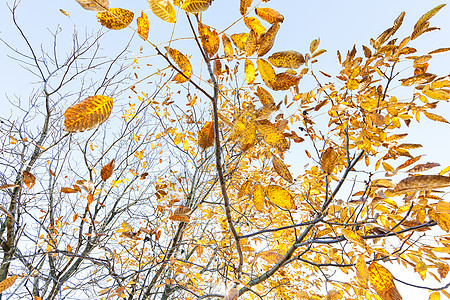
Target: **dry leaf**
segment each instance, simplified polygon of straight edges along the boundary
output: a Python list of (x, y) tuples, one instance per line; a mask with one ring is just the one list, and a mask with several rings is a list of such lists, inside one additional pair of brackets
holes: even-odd
[(219, 47), (220, 40), (218, 34), (215, 30), (211, 30), (210, 27), (201, 23), (198, 23), (198, 31), (201, 39), (202, 45), (204, 49), (209, 55), (211, 57), (218, 51)]
[(291, 68), (296, 69), (298, 68), (305, 63), (305, 61), (304, 57), (301, 53), (291, 50), (287, 51), (285, 51), (277, 52), (271, 55), (268, 59), (268, 61), (276, 67), (283, 68)]
[(147, 40), (149, 31), (149, 23), (148, 16), (143, 12), (142, 12), (140, 17), (137, 18), (137, 22), (138, 32), (139, 36), (145, 40)]
[(380, 265), (374, 262), (372, 262), (368, 268), (369, 272), (369, 279), (371, 284), (375, 289), (380, 297), (384, 300), (403, 300), (397, 289), (393, 280), (393, 276), (387, 269)]
[(128, 10), (120, 8), (109, 8), (109, 10), (107, 11), (97, 13), (97, 18), (101, 25), (109, 29), (118, 30), (125, 28), (133, 21), (134, 13)]
[(83, 8), (87, 10), (100, 11), (107, 11), (109, 7), (109, 1), (107, 0), (76, 0)]
[(36, 179), (34, 175), (29, 172), (25, 171), (23, 171), (23, 179), (26, 186), (30, 189), (35, 185)]
[(328, 147), (322, 155), (321, 162), (321, 166), (324, 172), (328, 175), (332, 173), (336, 164), (337, 158), (337, 153), (335, 152), (333, 147)]
[(115, 165), (115, 161), (113, 158), (110, 162), (101, 169), (101, 176), (102, 180), (106, 182), (112, 175), (114, 171)]
[(404, 193), (435, 189), (450, 186), (450, 177), (446, 176), (436, 175), (420, 175), (416, 176), (409, 177), (400, 181), (395, 187), (394, 192), (399, 193)]
[(210, 147), (214, 146), (215, 142), (214, 137), (214, 122), (212, 121), (210, 122), (206, 122), (205, 124), (199, 132), (198, 135), (198, 145), (204, 150), (205, 150)]
[(0, 294), (7, 289), (12, 286), (18, 277), (18, 275), (14, 275), (7, 278), (0, 282)]
[(282, 160), (275, 155), (273, 155), (272, 158), (272, 163), (275, 170), (282, 178), (291, 183), (293, 182), (293, 180), (292, 176), (287, 167)]
[(256, 8), (255, 11), (256, 15), (257, 15), (262, 19), (267, 22), (273, 24), (277, 22), (283, 23), (282, 22), (284, 21), (284, 17), (277, 11), (271, 8), (266, 8)]
[(101, 124), (106, 121), (109, 117), (111, 113), (113, 106), (113, 99), (109, 97), (98, 95), (87, 98), (83, 101), (70, 107), (65, 111), (64, 115), (65, 119), (64, 123), (66, 131), (71, 132), (82, 132), (93, 128)]

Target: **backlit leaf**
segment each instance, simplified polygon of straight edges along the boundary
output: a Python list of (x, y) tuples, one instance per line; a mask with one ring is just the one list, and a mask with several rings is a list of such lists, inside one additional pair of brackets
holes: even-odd
[(204, 150), (205, 150), (210, 147), (214, 146), (215, 142), (214, 137), (214, 122), (212, 121), (210, 122), (206, 122), (205, 124), (199, 132), (198, 135), (198, 145)]
[(265, 188), (268, 197), (272, 203), (280, 207), (281, 208), (289, 210), (295, 210), (296, 208), (293, 197), (289, 192), (282, 187), (277, 185), (270, 185)]
[(450, 90), (446, 89), (430, 89), (423, 91), (423, 94), (430, 98), (438, 100), (446, 100), (444, 101), (450, 100)]
[(155, 15), (164, 21), (170, 23), (175, 23), (176, 19), (176, 14), (175, 10), (169, 0), (148, 0), (148, 3), (150, 8)]
[(438, 163), (434, 163), (428, 162), (424, 164), (419, 164), (417, 165), (413, 168), (407, 171), (409, 173), (414, 173), (423, 172), (430, 169), (441, 165)]
[(244, 196), (245, 195), (251, 195), (251, 191), (252, 181), (250, 180), (246, 180), (244, 184), (242, 184), (239, 190), (238, 194), (238, 198), (240, 198)]
[(145, 41), (148, 37), (149, 29), (149, 23), (148, 16), (143, 12), (142, 12), (140, 17), (137, 18), (138, 33)]
[(210, 27), (201, 23), (198, 23), (198, 31), (201, 39), (202, 45), (204, 49), (210, 56), (211, 57), (218, 51), (219, 47), (220, 40), (218, 34), (215, 30), (211, 30)]
[(7, 278), (0, 282), (0, 294), (7, 289), (12, 286), (18, 277), (18, 275), (14, 275)]
[(224, 33), (222, 36), (222, 42), (223, 44), (225, 57), (230, 58), (234, 57), (233, 56), (233, 49), (230, 38), (228, 38)]
[(417, 75), (404, 79), (401, 80), (403, 86), (410, 86), (416, 84), (422, 84), (430, 82), (434, 80), (437, 76), (433, 74), (428, 73), (425, 73)]
[(418, 26), (419, 27), (414, 28), (413, 33), (411, 35), (411, 40), (413, 40), (415, 39), (427, 31), (429, 28), (430, 23), (427, 21), (422, 23)]
[(414, 27), (415, 29), (421, 26), (422, 24), (426, 22), (430, 19), (442, 8), (447, 4), (442, 4), (437, 6), (423, 15), (417, 22)]
[(342, 229), (342, 232), (344, 236), (347, 240), (351, 241), (365, 248), (366, 244), (364, 240), (359, 234), (354, 231), (350, 229)]
[(107, 0), (76, 0), (83, 8), (87, 10), (100, 11), (107, 11), (109, 7), (109, 1)]
[(258, 69), (259, 73), (265, 84), (267, 87), (272, 88), (276, 80), (276, 75), (274, 70), (270, 63), (266, 61), (263, 59), (258, 59), (257, 61)]
[(246, 50), (245, 49), (246, 42), (249, 35), (249, 33), (243, 33), (239, 34), (235, 34), (231, 35), (231, 39), (237, 48), (241, 50), (242, 51)]
[(180, 83), (188, 81), (192, 74), (192, 67), (190, 62), (186, 56), (179, 51), (175, 49), (167, 47), (166, 46), (166, 50), (167, 50), (169, 55), (181, 71), (183, 71), (184, 76), (180, 73), (176, 75), (173, 79), (174, 82)]
[(256, 126), (254, 122), (249, 122), (246, 126), (245, 130), (242, 133), (240, 137), (240, 142), (241, 148), (244, 152), (245, 151), (249, 149), (256, 143)]
[(265, 21), (271, 24), (278, 22), (282, 23), (284, 21), (284, 17), (277, 11), (271, 8), (263, 7), (265, 8), (256, 8), (255, 11), (256, 15), (258, 16)]
[(426, 276), (427, 270), (427, 265), (422, 261), (420, 261), (416, 263), (415, 267), (415, 271), (421, 276), (422, 280), (424, 280)]
[(110, 162), (101, 169), (101, 176), (102, 180), (106, 182), (112, 175), (114, 171), (115, 165), (115, 161), (113, 158)]
[(226, 294), (224, 298), (221, 300), (237, 300), (239, 296), (239, 289), (238, 289), (234, 287), (230, 289), (229, 289)]
[(253, 17), (245, 17), (244, 20), (245, 25), (251, 30), (252, 30), (257, 34), (255, 35), (260, 36), (267, 31), (266, 30), (266, 29), (257, 18)]
[(428, 300), (440, 300), (440, 293), (438, 292), (432, 292), (430, 295)]
[(312, 41), (310, 45), (310, 52), (311, 54), (315, 52), (319, 45), (320, 41), (320, 39), (316, 39)]
[(275, 264), (283, 258), (283, 255), (277, 252), (273, 251), (266, 251), (259, 253), (258, 256), (266, 261), (271, 264)]
[(448, 47), (446, 48), (439, 48), (428, 53), (428, 54), (432, 55), (430, 54), (436, 54), (445, 52), (450, 51), (450, 48)]
[(255, 69), (254, 65), (251, 61), (247, 59), (245, 62), (245, 75), (247, 84), (251, 84), (254, 83), (255, 78), (256, 74), (255, 73)]
[(361, 254), (358, 258), (357, 262), (356, 263), (356, 273), (359, 280), (363, 287), (368, 288), (369, 273), (367, 265), (365, 261), (365, 257), (364, 254)]
[(263, 135), (263, 139), (266, 143), (282, 152), (286, 151), (289, 147), (288, 141), (286, 139), (281, 131), (276, 128), (273, 124), (260, 124), (258, 123), (256, 127), (259, 133)]
[(384, 267), (380, 265), (373, 261), (368, 268), (369, 272), (369, 279), (371, 284), (375, 289), (377, 293), (381, 298), (383, 300), (401, 300), (403, 299), (399, 293), (394, 283), (392, 274)]
[(426, 190), (430, 190), (450, 186), (450, 177), (446, 176), (438, 175), (420, 175), (416, 176), (412, 176), (402, 180), (397, 184), (394, 190), (396, 192), (403, 193), (419, 191)]
[(295, 69), (298, 68), (305, 63), (305, 60), (302, 54), (298, 52), (291, 50), (287, 51), (285, 51), (277, 52), (271, 55), (268, 59), (268, 61), (276, 67), (283, 68), (291, 68)]
[(113, 106), (113, 99), (109, 97), (100, 95), (96, 95), (87, 98), (83, 101), (70, 107), (65, 111), (64, 115), (65, 119), (64, 123), (66, 131), (71, 132), (82, 132), (93, 128), (101, 124), (106, 121), (109, 117), (111, 113)]
[(256, 95), (257, 95), (260, 100), (261, 104), (264, 106), (270, 104), (275, 104), (274, 100), (270, 93), (262, 87), (258, 86)]
[(273, 46), (274, 44), (276, 35), (280, 27), (279, 23), (275, 23), (269, 28), (262, 38), (260, 44), (259, 42), (258, 56), (262, 56), (269, 52)]
[(273, 155), (272, 158), (272, 163), (275, 170), (282, 178), (291, 183), (293, 182), (293, 179), (291, 173), (290, 173), (288, 168), (280, 158), (279, 158), (275, 155)]
[(252, 30), (251, 30), (247, 38), (245, 45), (245, 54), (247, 57), (253, 55), (257, 49), (257, 37), (256, 33)]
[(212, 0), (185, 0), (182, 5), (182, 9), (187, 12), (192, 13), (197, 13), (205, 11), (208, 9), (212, 2)]
[(26, 186), (30, 189), (35, 185), (36, 179), (34, 175), (27, 171), (23, 171), (23, 179)]
[(293, 86), (297, 86), (299, 82), (302, 77), (300, 76), (293, 75), (287, 72), (283, 72), (283, 73), (276, 74), (275, 79), (275, 80), (272, 84), (271, 88), (276, 91), (283, 90), (287, 90), (291, 87)]
[(245, 15), (246, 14), (248, 9), (252, 4), (252, 1), (254, 0), (240, 0), (240, 11), (241, 15)]
[(425, 116), (431, 120), (445, 123), (449, 123), (446, 119), (441, 116), (431, 113), (424, 111)]
[(330, 174), (333, 172), (337, 159), (337, 154), (334, 149), (333, 147), (328, 147), (322, 155), (321, 160), (321, 166), (324, 172), (329, 175)]
[(64, 187), (59, 190), (63, 193), (76, 193), (79, 191), (73, 188), (68, 187)]
[(263, 187), (259, 184), (258, 184), (253, 187), (253, 197), (252, 197), (255, 207), (258, 211), (263, 212), (264, 210), (265, 196), (265, 192)]
[(134, 15), (134, 13), (128, 10), (120, 8), (109, 8), (109, 11), (99, 12), (97, 13), (97, 17), (101, 25), (109, 29), (117, 30), (122, 29), (128, 26), (132, 22)]

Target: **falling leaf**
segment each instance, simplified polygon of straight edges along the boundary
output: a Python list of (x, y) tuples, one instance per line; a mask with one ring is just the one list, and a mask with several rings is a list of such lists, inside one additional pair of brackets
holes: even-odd
[(450, 186), (450, 177), (446, 176), (436, 175), (419, 175), (417, 176), (412, 176), (402, 180), (395, 187), (394, 191), (400, 193), (405, 193), (425, 190), (429, 190), (441, 188), (445, 187)]
[(35, 185), (36, 179), (34, 175), (27, 171), (23, 171), (23, 179), (26, 186), (30, 189)]
[(170, 23), (175, 23), (176, 19), (176, 14), (175, 10), (170, 2), (166, 0), (148, 0), (148, 3), (150, 8), (155, 15), (164, 21)]
[(265, 192), (263, 187), (259, 184), (258, 184), (253, 187), (253, 197), (252, 197), (254, 204), (255, 207), (258, 211), (263, 212), (264, 210), (265, 196)]
[(119, 8), (109, 8), (109, 10), (104, 12), (98, 12), (97, 17), (101, 25), (109, 29), (118, 30), (125, 28), (132, 22), (134, 16), (133, 12), (125, 9)]
[(237, 48), (244, 52), (246, 43), (249, 33), (242, 33), (240, 34), (235, 34), (231, 35), (231, 39)]
[(268, 61), (276, 67), (283, 68), (291, 68), (296, 69), (298, 68), (305, 63), (305, 61), (304, 57), (301, 53), (291, 50), (287, 51), (285, 51), (277, 52), (271, 55), (268, 59)]
[(336, 164), (337, 158), (337, 154), (334, 149), (333, 147), (328, 147), (322, 155), (321, 162), (321, 166), (324, 172), (328, 175), (332, 173)]
[(204, 49), (210, 56), (211, 57), (218, 51), (219, 47), (220, 40), (218, 34), (215, 30), (211, 30), (210, 27), (201, 23), (198, 23), (198, 31), (201, 39), (202, 45)]
[(101, 176), (102, 180), (106, 182), (112, 175), (114, 171), (115, 165), (115, 161), (113, 158), (110, 162), (101, 169)]
[(187, 12), (192, 13), (197, 13), (205, 11), (208, 9), (212, 2), (212, 0), (185, 0), (182, 5), (182, 9)]
[(7, 289), (13, 285), (16, 280), (18, 276), (19, 275), (14, 275), (7, 278), (0, 282), (0, 294)]
[(210, 122), (206, 122), (205, 124), (199, 132), (198, 135), (198, 145), (204, 150), (205, 150), (210, 147), (214, 146), (215, 142), (214, 137), (214, 122), (212, 121)]
[(91, 193), (89, 193), (87, 197), (88, 204), (91, 204), (94, 200), (94, 195)]
[(293, 197), (289, 192), (282, 187), (278, 185), (270, 185), (265, 188), (268, 197), (272, 203), (284, 209), (291, 210), (295, 210), (296, 208)]
[(250, 60), (246, 59), (245, 64), (245, 69), (244, 67), (245, 73), (245, 75), (247, 84), (251, 84), (254, 83), (255, 77), (255, 69), (254, 65)]
[(280, 27), (279, 23), (275, 23), (270, 27), (264, 35), (260, 43), (259, 42), (258, 56), (262, 56), (269, 52), (273, 46), (274, 44), (276, 35)]
[(380, 265), (373, 261), (368, 268), (369, 272), (369, 279), (371, 284), (375, 289), (382, 300), (401, 300), (403, 299), (399, 293), (394, 283), (392, 274), (384, 267)]
[(256, 15), (258, 16), (265, 21), (272, 24), (278, 22), (282, 23), (284, 21), (284, 17), (277, 11), (271, 8), (270, 8), (264, 7), (266, 8), (256, 8), (255, 11)]
[(248, 9), (252, 4), (252, 1), (254, 0), (240, 0), (240, 11), (241, 15), (245, 15), (246, 14)]
[(147, 40), (149, 31), (149, 23), (148, 16), (143, 12), (142, 12), (140, 17), (137, 18), (137, 22), (138, 32), (139, 36), (145, 40)]
[(279, 158), (275, 155), (273, 155), (272, 158), (272, 163), (275, 170), (282, 178), (291, 183), (293, 182), (293, 179), (291, 173), (290, 173), (288, 168), (280, 158)]
[(83, 101), (70, 107), (66, 110), (64, 114), (65, 120), (64, 124), (66, 128), (65, 130), (69, 132), (82, 132), (93, 128), (101, 124), (106, 121), (109, 117), (111, 113), (113, 106), (113, 100), (112, 98), (100, 95), (96, 95), (87, 98)]
[(251, 30), (255, 32), (258, 37), (265, 33), (267, 29), (265, 28), (257, 18), (253, 17), (245, 17), (244, 20), (245, 25)]
[(109, 1), (107, 0), (76, 0), (83, 8), (87, 10), (100, 11), (107, 11), (109, 7)]

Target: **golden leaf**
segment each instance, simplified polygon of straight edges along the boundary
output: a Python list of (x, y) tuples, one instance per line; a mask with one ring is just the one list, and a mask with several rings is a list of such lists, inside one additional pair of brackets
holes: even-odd
[(449, 123), (446, 119), (441, 116), (431, 113), (424, 111), (425, 116), (431, 120), (445, 123)]
[(23, 171), (23, 179), (26, 186), (30, 189), (35, 185), (36, 179), (34, 175), (29, 172), (25, 171)]
[(438, 100), (446, 100), (444, 101), (450, 100), (450, 90), (446, 89), (429, 89), (425, 91), (423, 91), (423, 94), (430, 98)]
[(184, 76), (180, 73), (177, 74), (172, 80), (178, 83), (182, 83), (185, 82), (189, 80), (192, 74), (192, 67), (190, 62), (187, 57), (177, 50), (172, 48), (166, 47), (165, 49), (167, 50), (169, 55), (178, 67), (183, 73), (186, 76)]
[(173, 215), (186, 215), (191, 212), (191, 208), (187, 207), (183, 205), (178, 205), (180, 206), (177, 206), (173, 213)]
[(115, 165), (115, 161), (113, 158), (110, 162), (101, 169), (101, 176), (102, 180), (106, 182), (112, 175), (114, 171)]
[(402, 23), (403, 23), (404, 17), (406, 13), (403, 11), (397, 18), (394, 22), (393, 26), (390, 33), (391, 36), (395, 34), (397, 30), (401, 27)]
[(446, 176), (436, 175), (419, 175), (415, 176), (409, 177), (400, 181), (395, 187), (394, 191), (400, 193), (405, 193), (426, 190), (430, 190), (450, 186), (450, 177)]
[(272, 87), (271, 88), (276, 91), (283, 90), (287, 90), (291, 87), (293, 86), (297, 86), (302, 76), (296, 76), (291, 74), (287, 72), (283, 72), (283, 73), (276, 74), (275, 78), (275, 82), (272, 83)]
[(365, 261), (365, 257), (363, 253), (362, 255), (359, 256), (357, 261), (356, 264), (356, 273), (360, 283), (361, 283), (363, 287), (367, 289), (368, 287), (369, 273), (368, 268)]
[(427, 265), (422, 261), (420, 261), (416, 263), (415, 268), (415, 272), (419, 273), (423, 281), (425, 279), (427, 270)]
[(419, 27), (430, 19), (442, 8), (447, 4), (442, 4), (437, 6), (423, 15), (417, 22), (414, 27), (414, 29), (418, 28)]
[(185, 0), (182, 5), (182, 9), (187, 12), (192, 13), (197, 13), (202, 12), (207, 10), (211, 4), (213, 0)]
[(277, 185), (270, 185), (265, 188), (268, 197), (272, 203), (284, 209), (291, 210), (295, 210), (296, 208), (293, 197), (289, 192), (282, 187)]
[(205, 150), (210, 147), (214, 146), (215, 142), (214, 137), (214, 122), (212, 121), (210, 122), (206, 122), (205, 124), (199, 132), (198, 135), (198, 145), (204, 150)]
[(424, 164), (419, 164), (417, 165), (413, 168), (407, 171), (409, 173), (414, 173), (423, 172), (430, 169), (441, 165), (438, 163), (434, 163), (428, 162)]
[(430, 82), (434, 80), (437, 76), (433, 74), (428, 73), (425, 73), (417, 75), (404, 79), (401, 79), (403, 87), (404, 86), (410, 86), (414, 84), (422, 84)]
[(104, 12), (97, 12), (97, 18), (101, 25), (109, 29), (117, 30), (122, 29), (128, 26), (132, 22), (134, 15), (134, 13), (128, 10), (120, 8), (109, 8), (109, 10)]
[(246, 50), (245, 49), (246, 42), (249, 35), (249, 33), (243, 33), (239, 34), (235, 34), (231, 35), (231, 39), (237, 48), (241, 50), (242, 51)]
[(64, 187), (59, 190), (63, 193), (77, 193), (78, 191), (79, 190), (72, 188), (68, 187)]
[(83, 101), (70, 107), (66, 110), (64, 114), (65, 120), (64, 124), (66, 128), (65, 130), (69, 132), (82, 132), (93, 128), (101, 124), (107, 120), (111, 113), (113, 106), (113, 99), (109, 97), (100, 95), (96, 95), (87, 98)]
[(435, 219), (441, 229), (447, 232), (449, 232), (450, 230), (450, 211), (445, 212), (447, 213), (435, 213)]
[(0, 190), (11, 188), (19, 187), (19, 185), (13, 184), (4, 184), (0, 186)]
[(247, 126), (247, 123), (243, 117), (238, 117), (240, 118), (237, 118), (233, 124), (233, 125), (229, 139), (231, 140), (235, 140), (236, 138), (240, 137), (245, 130)]
[(247, 84), (250, 84), (254, 83), (255, 77), (255, 69), (254, 65), (251, 60), (246, 59), (245, 64), (245, 75)]
[(318, 50), (314, 53), (313, 54), (311, 57), (312, 58), (314, 58), (326, 52), (326, 51), (325, 49), (322, 49)]
[(288, 168), (280, 158), (279, 158), (275, 155), (273, 155), (272, 158), (272, 163), (275, 170), (282, 178), (291, 183), (293, 182), (293, 179), (291, 173), (290, 173)]
[(269, 52), (273, 46), (274, 44), (276, 35), (280, 27), (279, 23), (274, 23), (268, 30), (264, 35), (262, 38), (260, 44), (259, 42), (258, 56), (262, 56)]
[(430, 54), (436, 54), (445, 52), (450, 51), (450, 48), (448, 47), (446, 48), (439, 48), (428, 53), (428, 54), (432, 55)]
[(252, 181), (250, 180), (246, 180), (244, 184), (242, 184), (239, 190), (238, 194), (238, 198), (240, 198), (245, 195), (251, 195), (251, 189), (250, 189), (252, 185)]
[(273, 124), (269, 123), (268, 124), (264, 123), (262, 124), (258, 123), (256, 127), (258, 132), (263, 135), (263, 138), (266, 143), (273, 147), (276, 147), (279, 151), (283, 152), (287, 150), (289, 146), (288, 142), (281, 131), (276, 128)]
[(65, 16), (70, 17), (70, 14), (64, 10), (62, 9), (60, 9), (60, 12), (65, 15)]
[(342, 299), (342, 297), (341, 293), (335, 290), (330, 290), (327, 294), (327, 299), (325, 300), (338, 300)]
[(170, 220), (175, 221), (187, 223), (189, 223), (190, 219), (190, 217), (186, 215), (171, 215), (169, 218)]
[(310, 52), (311, 54), (315, 52), (317, 49), (319, 45), (320, 41), (319, 37), (318, 39), (313, 40), (310, 45)]
[(240, 136), (240, 142), (241, 148), (244, 152), (245, 151), (249, 149), (255, 144), (256, 140), (256, 126), (254, 122), (249, 122), (246, 126), (245, 130), (244, 130)]
[(440, 293), (438, 292), (432, 292), (429, 297), (429, 300), (440, 300)]
[(245, 45), (245, 54), (247, 57), (252, 55), (256, 50), (258, 45), (257, 44), (257, 37), (256, 33), (252, 30), (251, 30), (247, 38)]
[(227, 58), (232, 58), (233, 56), (233, 49), (230, 38), (228, 38), (224, 33), (222, 36), (222, 41), (224, 49), (224, 53)]
[(109, 1), (107, 0), (76, 0), (83, 8), (87, 10), (100, 11), (107, 11), (109, 7)]
[(274, 112), (278, 110), (276, 105), (274, 104), (267, 104), (257, 110), (256, 112), (255, 119), (253, 120), (258, 121), (268, 119), (272, 114)]
[(257, 60), (258, 70), (265, 84), (270, 88), (272, 88), (276, 80), (276, 77), (275, 72), (271, 64), (263, 59), (259, 59)]
[(257, 88), (257, 92), (256, 94), (260, 101), (263, 106), (271, 104), (275, 104), (274, 100), (270, 93), (262, 87), (258, 86)]
[(218, 34), (215, 30), (211, 30), (210, 27), (201, 23), (198, 23), (198, 31), (201, 39), (202, 45), (204, 49), (210, 56), (211, 57), (218, 51), (219, 47), (220, 40)]
[(148, 37), (149, 29), (149, 23), (148, 16), (143, 12), (142, 12), (140, 17), (137, 18), (138, 33), (145, 41)]
[(258, 256), (268, 262), (268, 263), (275, 264), (283, 258), (283, 255), (277, 252), (273, 251), (266, 251), (259, 253)]
[(175, 23), (176, 19), (176, 14), (175, 10), (170, 2), (166, 0), (148, 0), (148, 3), (150, 8), (155, 15), (164, 21), (168, 22), (169, 23)]
[(262, 212), (264, 211), (265, 201), (265, 192), (263, 187), (259, 184), (258, 184), (254, 186), (253, 191), (253, 200), (255, 208), (259, 211)]
[(94, 195), (91, 193), (89, 193), (87, 197), (88, 203), (89, 204), (91, 204), (94, 200)]
[(266, 8), (256, 8), (255, 11), (256, 15), (258, 16), (265, 21), (271, 24), (278, 22), (282, 23), (284, 20), (284, 16), (283, 16), (277, 11), (271, 8), (264, 7)]
[(291, 68), (296, 69), (298, 68), (305, 63), (305, 61), (304, 57), (301, 53), (291, 50), (287, 51), (285, 51), (277, 52), (271, 55), (268, 59), (268, 61), (276, 67), (283, 68)]
[(333, 173), (334, 168), (337, 160), (337, 154), (334, 150), (333, 147), (328, 147), (322, 155), (321, 160), (321, 166), (324, 172), (328, 175), (332, 173)]
[(14, 275), (7, 278), (0, 282), (0, 294), (7, 289), (13, 285), (16, 280), (18, 276), (19, 275)]
[(368, 268), (369, 272), (369, 279), (371, 284), (375, 289), (382, 300), (403, 300), (397, 289), (393, 280), (392, 274), (384, 267), (380, 265), (373, 261)]
[(258, 37), (265, 33), (267, 29), (265, 28), (257, 18), (253, 17), (244, 17), (244, 22), (245, 24), (249, 29), (254, 31)]
[(241, 15), (245, 15), (246, 14), (248, 9), (252, 4), (252, 1), (254, 0), (240, 0), (240, 11)]
[(350, 229), (342, 229), (342, 232), (344, 236), (347, 240), (351, 241), (365, 248), (366, 244), (364, 240), (359, 234), (354, 231)]

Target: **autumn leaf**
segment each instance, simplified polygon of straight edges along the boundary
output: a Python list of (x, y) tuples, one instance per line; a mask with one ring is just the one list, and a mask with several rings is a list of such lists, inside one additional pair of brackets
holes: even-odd
[(247, 84), (251, 84), (254, 83), (255, 77), (255, 69), (254, 65), (251, 61), (247, 59), (245, 62), (245, 75)]
[(243, 33), (239, 34), (232, 34), (231, 36), (231, 40), (232, 40), (234, 44), (239, 50), (244, 51), (245, 49), (246, 42), (249, 35), (249, 33)]
[(260, 101), (263, 106), (270, 104), (275, 104), (275, 102), (273, 98), (269, 92), (263, 88), (259, 86), (258, 85), (256, 95), (260, 100)]
[(422, 84), (428, 83), (434, 80), (437, 76), (437, 75), (432, 74), (428, 73), (424, 73), (422, 74), (416, 75), (405, 79), (401, 79), (403, 87), (404, 86), (409, 86), (413, 85)]
[(276, 91), (283, 90), (287, 90), (291, 87), (293, 86), (297, 86), (301, 78), (301, 76), (299, 76), (293, 75), (287, 72), (283, 72), (283, 73), (276, 74), (275, 79), (275, 80), (272, 84), (271, 88)]
[(246, 40), (245, 47), (245, 55), (248, 57), (252, 55), (256, 50), (258, 45), (257, 44), (257, 34), (252, 30), (251, 30)]
[(253, 197), (252, 197), (255, 208), (259, 211), (262, 212), (264, 211), (265, 196), (265, 192), (263, 187), (259, 184), (258, 184), (253, 187)]
[(359, 281), (362, 285), (363, 287), (367, 289), (368, 288), (369, 272), (367, 265), (365, 261), (365, 256), (366, 255), (362, 254), (358, 257), (358, 259), (356, 263), (356, 273)]
[(275, 264), (283, 258), (283, 255), (277, 252), (273, 251), (263, 251), (265, 252), (260, 252), (258, 255), (258, 257), (263, 259), (269, 263), (271, 264)]
[(355, 243), (361, 246), (362, 247), (366, 247), (366, 244), (364, 240), (359, 234), (354, 231), (350, 229), (342, 229), (342, 232), (346, 239)]
[(298, 68), (305, 63), (305, 60), (303, 55), (297, 51), (289, 50), (290, 51), (285, 51), (277, 52), (271, 55), (268, 59), (268, 61), (276, 67), (283, 68), (291, 68), (296, 69)]
[(64, 123), (66, 131), (71, 132), (82, 132), (93, 128), (101, 124), (106, 121), (109, 117), (111, 113), (113, 106), (113, 100), (112, 98), (100, 95), (96, 95), (87, 98), (83, 101), (70, 107), (65, 111), (64, 115), (65, 119)]
[(222, 300), (237, 300), (239, 296), (239, 289), (238, 289), (234, 287), (227, 291), (227, 292), (225, 296)]
[(316, 39), (312, 41), (310, 45), (310, 52), (311, 54), (315, 52), (319, 45), (320, 41), (320, 39)]
[(215, 142), (214, 137), (214, 122), (212, 121), (210, 122), (206, 122), (205, 124), (199, 132), (198, 135), (198, 145), (204, 150), (205, 150), (210, 147), (214, 146)]
[(288, 142), (280, 130), (277, 129), (273, 124), (261, 123), (257, 123), (256, 128), (259, 133), (263, 135), (263, 140), (268, 144), (273, 147), (276, 147), (279, 151), (283, 152), (287, 150), (289, 146)]
[(98, 12), (97, 17), (101, 25), (109, 29), (118, 30), (122, 29), (128, 26), (132, 22), (134, 15), (134, 13), (128, 10), (120, 8), (109, 8), (109, 10), (104, 12)]
[(209, 55), (211, 57), (218, 51), (219, 47), (220, 40), (218, 34), (215, 30), (211, 30), (210, 27), (201, 23), (198, 23), (198, 31), (201, 39), (202, 45), (204, 49)]
[(7, 278), (0, 282), (0, 294), (7, 289), (12, 286), (18, 277), (18, 275), (14, 275)]
[(280, 207), (281, 208), (288, 210), (295, 210), (296, 208), (293, 197), (289, 192), (282, 187), (277, 185), (270, 185), (265, 188), (268, 197), (272, 203)]
[(266, 29), (257, 18), (253, 17), (245, 17), (244, 20), (245, 25), (251, 30), (255, 32), (258, 37), (260, 36), (266, 32)]
[(142, 12), (140, 17), (137, 18), (137, 22), (138, 32), (139, 36), (145, 40), (148, 38), (149, 28), (149, 23), (148, 16), (143, 12)]
[(171, 1), (163, 0), (148, 0), (148, 3), (150, 8), (154, 14), (162, 20), (169, 23), (175, 23), (176, 19), (176, 14), (175, 10), (170, 2)]
[(76, 0), (83, 8), (87, 10), (100, 11), (107, 11), (109, 7), (109, 1), (107, 0)]
[(419, 175), (417, 176), (412, 176), (402, 180), (395, 186), (394, 192), (400, 193), (417, 192), (415, 191), (430, 190), (450, 186), (450, 177), (446, 176), (436, 175)]
[(245, 15), (246, 14), (248, 9), (252, 4), (252, 1), (254, 0), (240, 0), (240, 11), (241, 15)]
[(418, 261), (420, 262), (417, 262), (414, 269), (415, 269), (415, 272), (419, 273), (420, 277), (421, 275), (422, 280), (424, 280), (426, 276), (427, 270), (427, 265), (422, 261)]
[(262, 38), (260, 43), (259, 44), (258, 55), (259, 57), (264, 55), (270, 51), (274, 44), (276, 35), (280, 27), (279, 23), (278, 22), (274, 24), (267, 30), (267, 31)]
[(445, 123), (449, 123), (446, 119), (441, 116), (431, 113), (424, 111), (425, 116), (431, 120)]
[(263, 59), (259, 59), (257, 60), (258, 70), (260, 74), (260, 75), (267, 87), (272, 88), (276, 80), (276, 75), (274, 70), (270, 63), (266, 61)]
[(241, 135), (239, 141), (241, 145), (241, 150), (246, 151), (252, 147), (256, 142), (256, 126), (254, 122), (248, 122), (246, 126)]
[(369, 272), (369, 279), (371, 284), (375, 289), (382, 300), (401, 300), (403, 299), (399, 293), (394, 283), (392, 274), (384, 267), (380, 265), (373, 261), (368, 268)]
[(244, 196), (245, 195), (251, 195), (251, 191), (252, 181), (250, 180), (246, 180), (241, 186), (238, 193), (238, 198), (240, 198)]
[(11, 188), (19, 187), (19, 185), (15, 184), (4, 184), (0, 186), (0, 190)]
[(64, 187), (59, 190), (63, 193), (77, 193), (78, 191), (79, 190), (72, 188), (68, 187)]
[(278, 22), (282, 23), (284, 21), (284, 17), (277, 11), (271, 8), (263, 7), (265, 8), (256, 8), (255, 11), (256, 15), (258, 16), (265, 21), (271, 24)]
[(328, 147), (322, 155), (321, 162), (321, 166), (324, 172), (328, 175), (332, 173), (336, 164), (337, 158), (337, 154), (334, 149), (333, 147)]
[(101, 176), (102, 180), (106, 182), (112, 175), (114, 171), (115, 165), (115, 161), (113, 158), (110, 162), (101, 169)]
[(224, 50), (225, 57), (227, 57), (227, 59), (231, 59), (233, 56), (233, 49), (230, 38), (224, 34), (222, 34), (222, 42)]
[(182, 5), (182, 9), (187, 12), (192, 13), (197, 13), (202, 12), (207, 10), (211, 4), (213, 0), (185, 0)]
[(36, 179), (34, 175), (27, 171), (23, 171), (23, 179), (26, 186), (30, 189), (35, 185)]
[[(423, 91), (423, 94), (430, 98), (438, 100), (443, 100), (447, 101), (450, 100), (450, 90), (446, 89), (430, 89)], [(432, 85), (434, 83), (433, 81)]]
[(414, 27), (414, 29), (418, 28), (421, 26), (430, 19), (442, 8), (447, 4), (442, 4), (437, 6), (423, 15), (417, 22)]
[(293, 182), (293, 180), (292, 176), (287, 167), (282, 160), (275, 155), (273, 155), (272, 158), (272, 163), (275, 170), (282, 178), (291, 183)]
[(183, 72), (184, 76), (180, 73), (176, 75), (173, 79), (174, 82), (181, 83), (188, 81), (192, 74), (192, 67), (190, 62), (188, 58), (178, 50), (168, 47), (164, 48), (166, 49), (168, 53), (171, 58), (182, 72)]
[(414, 173), (423, 172), (430, 169), (441, 165), (438, 163), (434, 163), (428, 162), (424, 164), (419, 164), (414, 167), (406, 172), (410, 173)]

